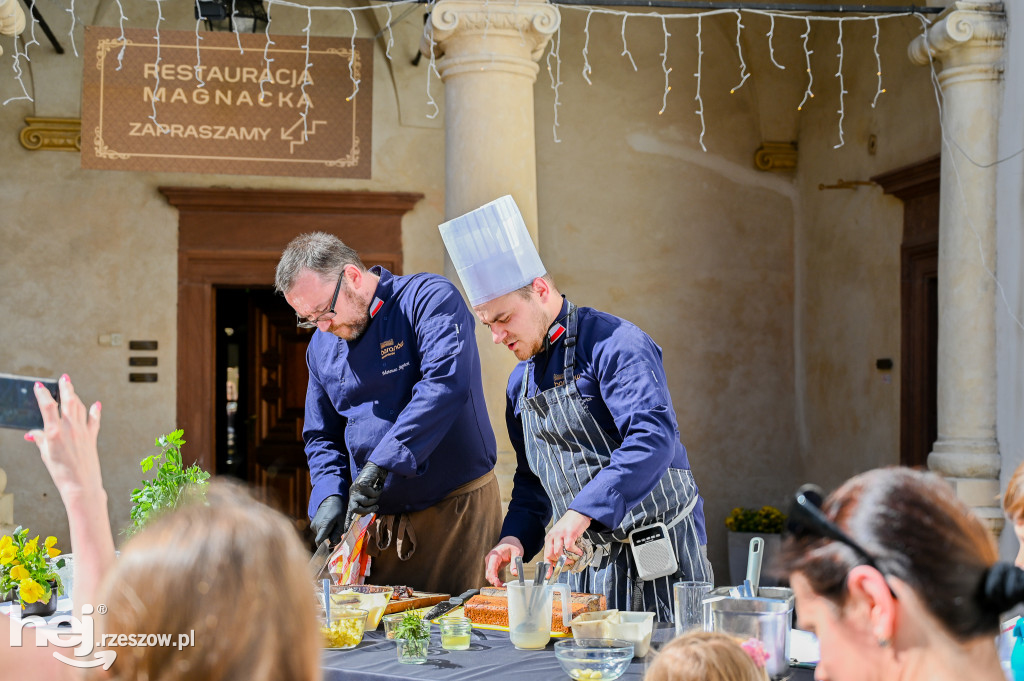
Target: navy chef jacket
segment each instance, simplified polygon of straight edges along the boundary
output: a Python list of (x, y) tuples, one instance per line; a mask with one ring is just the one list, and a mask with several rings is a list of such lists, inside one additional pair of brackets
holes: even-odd
[(382, 301), (361, 337), (350, 343), (320, 329), (314, 332), (306, 353), (309, 374), (303, 434), (312, 483), (308, 512), (311, 518), (325, 497), (338, 494), (347, 500), (350, 482), (368, 460), (390, 472), (379, 505), (382, 515), (416, 511), (434, 505), (454, 489), (491, 471), (496, 462), (496, 443), (484, 403), (479, 357), (474, 334), (475, 319), (455, 286), (443, 277), (427, 273), (399, 277), (378, 266), (369, 270), (380, 277), (371, 311)]
[[(575, 361), (576, 384), (582, 400), (599, 426), (620, 446), (612, 453), (612, 463), (599, 472), (574, 499), (569, 508), (593, 519), (590, 529), (604, 533), (619, 526), (626, 513), (650, 493), (669, 467), (689, 470), (690, 466), (680, 435), (662, 361), (662, 351), (646, 333), (628, 321), (588, 307), (578, 307)], [(523, 430), (518, 403), (527, 364), (534, 363), (528, 397), (564, 383), (565, 333), (530, 360), (521, 362), (512, 370), (507, 387), (506, 418), (510, 439), (518, 458), (511, 501), (500, 536), (514, 536), (521, 540), (527, 556), (539, 551), (553, 509), (539, 478), (531, 470), (525, 455)], [(699, 541), (707, 543), (702, 497), (693, 510)], [(557, 321), (564, 323), (569, 307), (564, 299)]]

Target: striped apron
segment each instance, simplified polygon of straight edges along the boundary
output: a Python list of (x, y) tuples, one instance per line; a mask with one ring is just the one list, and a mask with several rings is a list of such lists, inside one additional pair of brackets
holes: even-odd
[[(588, 529), (585, 534), (596, 545), (595, 558), (583, 572), (568, 574), (568, 583), (573, 591), (605, 594), (610, 609), (656, 612), (657, 620), (673, 622), (672, 584), (676, 579), (713, 581), (704, 547), (700, 544), (692, 511), (698, 500), (697, 487), (690, 470), (669, 468), (655, 487), (638, 505), (628, 511), (621, 524), (610, 533), (598, 533)], [(575, 497), (611, 461), (612, 453), (622, 444), (611, 439), (595, 420), (584, 404), (576, 387), (574, 366), (577, 325), (577, 308), (570, 303), (565, 336), (564, 384), (541, 392), (530, 398), (527, 394), (533, 362), (527, 364), (520, 395), (520, 407), (526, 455), (531, 469), (539, 478), (552, 504), (555, 519), (562, 517)], [(660, 521), (667, 525), (680, 567), (678, 574), (645, 582), (639, 581), (627, 538), (630, 530)]]

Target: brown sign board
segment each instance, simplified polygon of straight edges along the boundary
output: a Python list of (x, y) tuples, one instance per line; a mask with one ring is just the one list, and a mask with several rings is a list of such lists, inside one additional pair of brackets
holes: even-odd
[(348, 178), (371, 177), (372, 40), (351, 38), (309, 37), (278, 35), (257, 33), (199, 32), (171, 31), (145, 29), (125, 29), (123, 39), (119, 28), (87, 25), (82, 94), (82, 167), (93, 169)]

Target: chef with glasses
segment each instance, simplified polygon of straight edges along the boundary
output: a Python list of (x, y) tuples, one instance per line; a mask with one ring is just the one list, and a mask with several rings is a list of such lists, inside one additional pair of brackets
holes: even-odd
[(483, 399), (479, 356), (473, 332), (475, 320), (456, 287), (442, 276), (426, 273), (398, 277), (381, 267), (365, 268), (357, 253), (330, 233), (303, 234), (288, 244), (276, 268), (275, 286), (297, 314), (299, 327), (314, 329), (306, 354), (309, 375), (303, 435), (312, 484), (308, 510), (318, 546), (327, 539), (335, 545), (356, 516), (377, 513), (366, 543), (371, 560), (369, 581), (376, 584), (403, 584), (428, 592), (457, 593), (485, 581), (480, 559), (497, 539), (501, 519), (500, 494), (495, 474), (496, 444)]

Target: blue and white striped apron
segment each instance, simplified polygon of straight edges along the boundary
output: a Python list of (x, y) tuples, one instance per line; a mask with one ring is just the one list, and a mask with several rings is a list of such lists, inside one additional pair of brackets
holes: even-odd
[[(620, 525), (607, 535), (587, 529), (586, 535), (598, 548), (593, 563), (580, 573), (568, 573), (568, 583), (573, 591), (606, 594), (609, 609), (655, 612), (657, 620), (673, 622), (672, 584), (676, 579), (713, 581), (711, 570), (701, 546), (692, 513), (698, 499), (697, 487), (690, 470), (669, 468), (655, 487), (637, 506), (629, 510)], [(519, 398), (526, 455), (531, 469), (539, 478), (553, 506), (555, 520), (562, 517), (575, 497), (611, 460), (611, 454), (622, 444), (612, 440), (598, 424), (584, 404), (576, 387), (574, 365), (577, 324), (577, 308), (570, 303), (565, 338), (564, 384), (541, 392), (530, 398), (527, 394), (533, 363), (528, 363)], [(627, 539), (630, 530), (661, 521), (668, 526), (680, 567), (680, 573), (645, 582), (639, 582)]]

